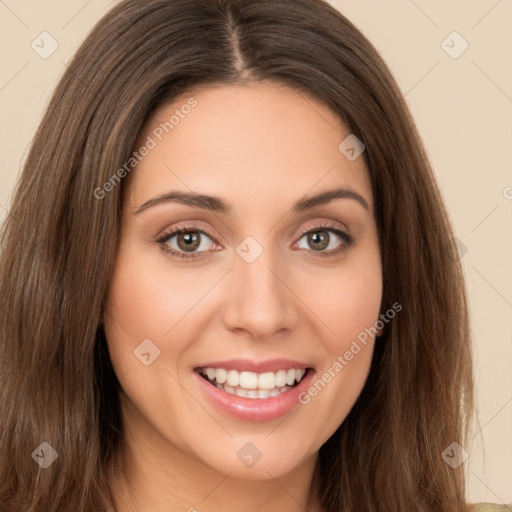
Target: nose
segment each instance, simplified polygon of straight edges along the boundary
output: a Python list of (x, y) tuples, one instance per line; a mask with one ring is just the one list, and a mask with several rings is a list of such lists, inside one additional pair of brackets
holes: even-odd
[(250, 264), (242, 258), (236, 257), (234, 267), (227, 284), (228, 290), (228, 297), (224, 310), (224, 323), (227, 329), (234, 331), (244, 331), (257, 339), (268, 339), (277, 334), (281, 335), (287, 330), (293, 329), (299, 317), (297, 306), (298, 299), (289, 283), (288, 273), (270, 257), (270, 251), (265, 251), (254, 261)]

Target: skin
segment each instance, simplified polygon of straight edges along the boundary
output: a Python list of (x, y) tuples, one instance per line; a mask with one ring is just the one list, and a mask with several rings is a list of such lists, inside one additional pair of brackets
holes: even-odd
[[(319, 378), (350, 346), (359, 334), (378, 320), (382, 295), (381, 265), (370, 178), (362, 157), (350, 162), (337, 147), (351, 132), (334, 113), (312, 98), (283, 85), (268, 82), (244, 86), (219, 86), (192, 92), (155, 112), (140, 135), (139, 148), (157, 125), (165, 121), (193, 95), (199, 104), (142, 160), (126, 180), (126, 197), (119, 253), (109, 289), (104, 326), (113, 365), (122, 387), (121, 405), (126, 437), (122, 453), (133, 477), (129, 484), (113, 477), (116, 499), (121, 509), (137, 510), (123, 493), (129, 488), (139, 509), (148, 512), (176, 510), (227, 512), (243, 507), (246, 512), (266, 510), (304, 511), (318, 450), (343, 422), (366, 383), (375, 341), (374, 337), (307, 405), (298, 404), (288, 416), (263, 422), (235, 419), (218, 410), (198, 387), (193, 370), (201, 362), (247, 357), (255, 360), (285, 358), (308, 362)], [(187, 222), (208, 231), (210, 237), (202, 235), (197, 260), (171, 258), (155, 240), (162, 233)], [(231, 214), (213, 212), (168, 201), (135, 213), (147, 200), (172, 190), (216, 195), (231, 204)], [(325, 223), (348, 232), (355, 242), (344, 252), (321, 258), (301, 232)], [(362, 195), (369, 208), (345, 197), (297, 214), (289, 210), (296, 200), (342, 186)], [(236, 247), (249, 235), (263, 248), (263, 253), (250, 264), (236, 253)], [(160, 349), (160, 356), (146, 367), (133, 354), (143, 339), (149, 339)], [(263, 457), (249, 469), (237, 459), (237, 453), (249, 440), (258, 448)], [(346, 243), (334, 233), (320, 229), (331, 240), (323, 252), (332, 252)], [(177, 251), (186, 252), (177, 235), (166, 243)]]

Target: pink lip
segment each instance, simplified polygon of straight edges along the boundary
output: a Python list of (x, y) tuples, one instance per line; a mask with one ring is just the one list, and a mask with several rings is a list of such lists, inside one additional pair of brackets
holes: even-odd
[[(237, 419), (252, 421), (269, 421), (280, 417), (288, 413), (300, 403), (298, 398), (300, 394), (306, 391), (309, 387), (315, 373), (313, 370), (309, 370), (300, 383), (288, 391), (277, 396), (266, 399), (251, 399), (232, 395), (218, 388), (200, 375), (197, 371), (193, 372), (199, 384), (206, 396), (213, 404), (218, 409), (222, 412)], [(215, 364), (210, 367), (225, 368), (227, 367)], [(301, 364), (298, 369), (305, 367)], [(286, 369), (281, 366), (280, 369)]]
[(196, 367), (197, 368), (219, 368), (227, 370), (235, 370), (239, 372), (244, 371), (248, 371), (256, 373), (275, 372), (285, 369), (306, 369), (312, 366), (311, 365), (288, 359), (276, 359), (257, 362), (251, 359), (233, 359), (235, 360), (207, 362)]

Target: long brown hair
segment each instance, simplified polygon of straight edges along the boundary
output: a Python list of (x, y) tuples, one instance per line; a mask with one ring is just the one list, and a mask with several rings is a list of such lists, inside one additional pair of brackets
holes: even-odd
[[(96, 193), (130, 157), (142, 127), (154, 109), (197, 87), (267, 80), (286, 84), (330, 107), (366, 146), (364, 156), (371, 178), (383, 269), (383, 312), (399, 301), (403, 310), (387, 325), (376, 346), (368, 381), (348, 417), (320, 450), (315, 480), (325, 512), (403, 511), (460, 512), (466, 509), (463, 465), (454, 470), (442, 459), (442, 452), (454, 441), (465, 447), (473, 412), (473, 383), (469, 323), (463, 275), (454, 244), (452, 228), (420, 138), (397, 85), (380, 56), (364, 36), (334, 8), (319, 0), (124, 0), (106, 15), (85, 40), (59, 83), (33, 141), (2, 233), (0, 269), (0, 461), (0, 503), (9, 509), (30, 512), (83, 512), (115, 510), (108, 479), (123, 433), (118, 398), (119, 384), (110, 362), (101, 323), (107, 289), (116, 256), (123, 197), (123, 181), (100, 199)], [(45, 441), (59, 454), (57, 460), (44, 470), (30, 454)]]

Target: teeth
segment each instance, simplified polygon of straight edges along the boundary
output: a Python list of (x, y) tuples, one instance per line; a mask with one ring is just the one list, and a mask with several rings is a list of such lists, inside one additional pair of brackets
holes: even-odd
[(227, 384), (226, 383), (223, 387), (223, 390), (228, 393), (234, 395), (235, 393), (235, 389)]
[(215, 384), (217, 388), (222, 390), (230, 394), (246, 398), (255, 399), (265, 399), (280, 395), (282, 393), (284, 393), (292, 389), (290, 386), (277, 387), (271, 390), (262, 389), (252, 390), (248, 390), (244, 389), (239, 386), (234, 388), (226, 384)]
[[(222, 384), (226, 382), (227, 380), (227, 376), (228, 374), (226, 370), (221, 369), (207, 368), (206, 373), (209, 379), (211, 380), (215, 379), (216, 380), (218, 384)], [(215, 372), (213, 377), (211, 379), (208, 373), (209, 369), (211, 373)]]
[(227, 374), (227, 384), (231, 386), (238, 386), (240, 382), (240, 376), (239, 372), (233, 370), (229, 370)]
[(237, 387), (235, 391), (235, 393), (237, 396), (244, 397), (248, 397), (248, 390), (245, 389), (240, 387)]
[(228, 393), (249, 398), (267, 398), (280, 395), (278, 394), (288, 391), (294, 384), (300, 382), (306, 373), (306, 369), (296, 369), (280, 370), (276, 372), (267, 372), (259, 374), (252, 372), (245, 371), (239, 372), (235, 370), (227, 370), (220, 368), (209, 368), (200, 368), (198, 372), (205, 376), (217, 387)]
[(261, 389), (266, 390), (270, 390), (275, 388), (275, 374), (272, 372), (268, 372), (266, 373), (260, 374), (257, 379), (258, 381), (258, 388)]
[(258, 382), (259, 380), (257, 374), (252, 372), (247, 372), (245, 371), (240, 373), (240, 377), (239, 382), (240, 387), (250, 390), (254, 390), (258, 388)]
[[(281, 387), (286, 385), (287, 381), (286, 377), (287, 375), (287, 371), (285, 370), (281, 370), (276, 373), (275, 379), (275, 383), (277, 387)], [(298, 382), (300, 382), (300, 379), (298, 379)]]
[(269, 398), (270, 394), (269, 390), (261, 389), (259, 390), (258, 391), (258, 398), (263, 399)]

